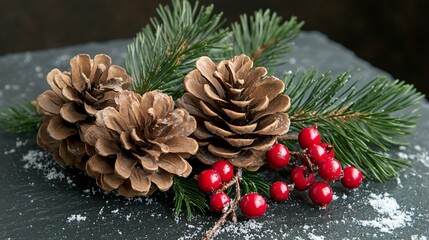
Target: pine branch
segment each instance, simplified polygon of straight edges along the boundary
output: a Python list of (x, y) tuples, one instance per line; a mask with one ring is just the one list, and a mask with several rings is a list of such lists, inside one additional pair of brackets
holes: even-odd
[(266, 196), (270, 196), (269, 193), (269, 186), (266, 180), (265, 180), (259, 176), (257, 172), (251, 172), (244, 169), (242, 173), (242, 177), (240, 183), (241, 187), (243, 191), (243, 195), (250, 192), (257, 192)]
[(384, 181), (394, 176), (403, 168), (410, 165), (409, 161), (390, 158), (387, 154), (390, 146), (407, 144), (402, 136), (410, 134), (416, 124), (414, 120), (420, 116), (416, 112), (423, 97), (414, 87), (397, 80), (392, 82), (385, 77), (376, 77), (363, 86), (359, 87), (356, 81), (352, 81), (351, 76), (347, 73), (342, 74), (333, 79), (329, 72), (320, 76), (314, 71), (302, 73), (300, 77), (296, 75), (286, 75), (284, 80), (286, 85), (285, 93), (293, 99), (292, 106), (289, 112), (291, 120), (291, 129), (297, 131), (309, 125), (317, 123), (319, 129), (323, 136), (324, 140), (333, 144), (338, 160), (345, 164), (356, 166), (369, 178)]
[(224, 41), (228, 31), (219, 29), (223, 23), (221, 18), (223, 14), (213, 14), (213, 6), (199, 6), (198, 2), (193, 6), (187, 1), (173, 0), (171, 9), (167, 6), (162, 6), (157, 9), (158, 14), (158, 18), (152, 18), (151, 23), (146, 26), (136, 37), (132, 43), (128, 46), (128, 57), (126, 61), (126, 67), (128, 71), (134, 79), (133, 90), (137, 92), (142, 93), (155, 89), (159, 89), (175, 98), (180, 97), (183, 93), (183, 78), (189, 71), (193, 69), (197, 58), (204, 55), (210, 55), (216, 51), (225, 50), (227, 47)]
[(302, 26), (303, 22), (298, 23), (295, 16), (288, 21), (282, 22), (282, 18), (275, 13), (268, 10), (263, 11), (259, 10), (249, 17), (243, 14), (240, 18), (240, 22), (236, 22), (232, 24), (232, 42), (234, 43), (234, 47), (227, 57), (243, 54), (251, 57), (255, 66), (263, 66), (269, 69), (285, 63), (284, 56), (291, 50), (292, 44), (292, 40), (297, 37)]
[(0, 128), (10, 132), (21, 133), (37, 133), (39, 127), (42, 119), (42, 117), (37, 111), (35, 106), (30, 102), (24, 102), (26, 103), (17, 104), (8, 107), (4, 109), (0, 110)]
[(175, 217), (178, 217), (183, 207), (186, 209), (186, 214), (188, 221), (192, 217), (192, 213), (196, 210), (203, 214), (205, 213), (208, 208), (208, 204), (207, 203), (204, 195), (199, 189), (195, 180), (191, 178), (184, 178), (175, 176), (173, 184), (174, 202), (174, 206), (175, 210), (174, 211)]

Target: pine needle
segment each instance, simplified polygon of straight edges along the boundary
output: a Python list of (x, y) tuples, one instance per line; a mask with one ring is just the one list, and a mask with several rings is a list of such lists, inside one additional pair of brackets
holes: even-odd
[(30, 102), (26, 102), (24, 103), (12, 105), (4, 109), (0, 110), (0, 128), (10, 132), (19, 133), (37, 133), (39, 127), (42, 119), (42, 117), (37, 111), (35, 106)]
[(351, 75), (347, 73), (342, 74), (334, 78), (328, 73), (317, 76), (316, 70), (302, 73), (298, 78), (297, 74), (285, 76), (284, 81), (286, 85), (285, 93), (293, 99), (291, 108), (289, 112), (292, 130), (298, 131), (306, 126), (317, 124), (324, 140), (333, 144), (338, 160), (347, 165), (352, 165), (359, 168), (368, 178), (380, 181), (384, 181), (396, 176), (401, 169), (410, 165), (409, 161), (392, 158), (388, 156), (389, 147), (393, 145), (402, 145), (407, 144), (404, 136), (409, 134), (416, 125), (415, 121), (419, 116), (416, 112), (423, 97), (413, 86), (397, 80), (392, 82), (386, 77), (380, 76), (373, 79), (361, 87), (357, 85), (358, 81), (352, 81)]
[(295, 16), (288, 21), (283, 22), (281, 17), (269, 10), (259, 10), (249, 17), (245, 14), (240, 16), (240, 21), (232, 24), (232, 36), (233, 48), (229, 53), (229, 58), (236, 55), (245, 54), (250, 57), (254, 62), (254, 66), (263, 66), (274, 71), (274, 67), (285, 64), (284, 57), (291, 49), (293, 40), (297, 37), (303, 24), (303, 22), (298, 23)]
[(186, 210), (186, 215), (188, 220), (191, 218), (194, 211), (198, 211), (202, 214), (204, 214), (208, 208), (208, 204), (207, 203), (204, 195), (199, 189), (195, 180), (191, 178), (184, 178), (176, 176), (175, 175), (173, 184), (174, 202), (174, 209), (175, 207), (174, 214), (177, 218), (184, 207)]
[(242, 177), (240, 183), (242, 189), (244, 194), (251, 192), (257, 192), (264, 195), (268, 198), (270, 196), (269, 191), (269, 186), (266, 180), (265, 180), (259, 176), (257, 172), (251, 172), (244, 169), (242, 175)]

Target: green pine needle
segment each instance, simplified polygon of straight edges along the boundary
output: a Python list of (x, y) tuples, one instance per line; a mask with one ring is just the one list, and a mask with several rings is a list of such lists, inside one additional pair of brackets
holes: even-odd
[(195, 67), (195, 61), (200, 57), (204, 55), (210, 55), (218, 51), (222, 51), (227, 49), (227, 45), (224, 40), (227, 35), (227, 31), (220, 29), (223, 23), (222, 14), (213, 14), (213, 6), (199, 6), (197, 1), (193, 7), (188, 1), (173, 0), (172, 7), (166, 6), (160, 6), (157, 10), (159, 17), (151, 19), (151, 24), (147, 25), (136, 37), (132, 43), (128, 46), (128, 57), (126, 61), (126, 68), (133, 78), (133, 90), (142, 94), (148, 91), (158, 89), (170, 95), (175, 99), (182, 96), (184, 90), (183, 85), (183, 77)]
[(8, 107), (0, 111), (0, 128), (10, 132), (19, 133), (37, 133), (39, 127), (42, 119), (42, 117), (37, 111), (35, 106), (30, 102), (24, 102), (26, 103), (17, 104)]
[(184, 178), (176, 176), (175, 175), (173, 184), (174, 202), (174, 209), (175, 207), (174, 214), (177, 218), (184, 207), (186, 210), (186, 214), (188, 221), (192, 217), (192, 213), (197, 210), (202, 214), (204, 214), (208, 208), (208, 205), (204, 195), (199, 189), (195, 180), (191, 178)]
[(272, 69), (277, 66), (285, 63), (283, 59), (286, 54), (291, 50), (292, 44), (292, 40), (297, 37), (303, 24), (303, 22), (298, 23), (295, 16), (288, 21), (283, 22), (281, 17), (274, 12), (267, 10), (263, 11), (259, 10), (249, 17), (245, 14), (240, 17), (240, 22), (236, 22), (232, 24), (232, 39), (234, 46), (228, 57), (231, 57), (236, 55), (245, 54), (253, 60), (255, 66), (263, 66), (268, 69)]
[(306, 126), (317, 124), (319, 130), (322, 134), (324, 140), (333, 144), (338, 160), (345, 164), (357, 167), (369, 178), (380, 181), (384, 181), (396, 176), (401, 169), (410, 165), (410, 161), (394, 159), (388, 156), (389, 147), (393, 145), (402, 145), (407, 144), (403, 136), (409, 134), (416, 125), (415, 121), (419, 116), (416, 111), (423, 96), (412, 86), (397, 80), (392, 82), (386, 77), (376, 77), (361, 87), (357, 86), (357, 81), (352, 81), (350, 74), (345, 73), (334, 78), (328, 73), (317, 76), (316, 71), (303, 72), (299, 78), (295, 75), (286, 75), (284, 80), (286, 85), (285, 93), (291, 97), (292, 105), (289, 112), (292, 130), (298, 131)]
[(244, 194), (251, 192), (257, 192), (264, 195), (268, 198), (270, 196), (269, 191), (269, 186), (266, 180), (265, 180), (260, 176), (259, 176), (257, 172), (251, 172), (244, 169), (243, 169), (241, 181), (240, 182), (240, 186), (243, 191), (243, 195)]

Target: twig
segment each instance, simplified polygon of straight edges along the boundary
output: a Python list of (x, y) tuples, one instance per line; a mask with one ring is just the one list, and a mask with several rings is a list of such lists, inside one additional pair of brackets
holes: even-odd
[[(206, 232), (202, 239), (204, 240), (208, 240), (213, 238), (217, 231), (225, 222), (227, 218), (230, 214), (233, 222), (237, 221), (235, 210), (237, 207), (239, 203), (240, 197), (241, 199), (240, 186), (240, 180), (242, 175), (242, 171), (239, 167), (236, 174), (232, 180), (223, 186), (222, 190), (226, 189), (234, 184), (235, 184), (236, 192), (235, 197), (233, 202), (229, 207), (222, 215), (215, 224), (210, 230)], [(225, 186), (229, 187), (225, 188)]]
[(285, 134), (283, 135), (278, 137), (278, 139), (287, 140), (298, 140), (298, 135), (293, 135)]

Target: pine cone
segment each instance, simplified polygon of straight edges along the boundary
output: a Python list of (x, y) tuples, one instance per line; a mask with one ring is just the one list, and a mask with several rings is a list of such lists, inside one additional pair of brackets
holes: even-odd
[(197, 119), (197, 129), (194, 134), (200, 146), (196, 156), (202, 162), (210, 165), (221, 159), (227, 159), (234, 166), (254, 171), (265, 164), (265, 152), (276, 142), (278, 137), (286, 133), (289, 129), (290, 121), (286, 112), (290, 106), (290, 98), (286, 95), (282, 94), (284, 90), (284, 82), (274, 77), (265, 77), (267, 70), (262, 67), (253, 68), (253, 62), (246, 55), (242, 55), (223, 61), (216, 65), (207, 57), (201, 57), (196, 63), (196, 69), (192, 71), (185, 77), (184, 84), (187, 92), (178, 101), (178, 105), (184, 108)]
[(124, 89), (129, 89), (131, 83), (131, 79), (123, 68), (112, 64), (111, 58), (106, 55), (98, 55), (92, 60), (89, 55), (80, 54), (72, 58), (70, 62), (71, 72), (62, 72), (57, 69), (53, 69), (47, 76), (47, 82), (53, 90), (47, 90), (38, 97), (37, 102), (38, 111), (44, 115), (42, 123), (37, 136), (37, 142), (40, 147), (49, 152), (53, 153), (55, 160), (63, 166), (74, 166), (80, 169), (84, 169), (86, 158), (86, 147), (79, 134), (81, 124), (94, 122), (96, 113), (100, 110), (108, 106), (115, 106), (114, 98), (118, 93)]
[(106, 191), (117, 189), (121, 195), (128, 197), (149, 195), (158, 189), (162, 191), (168, 190), (173, 185), (173, 176), (188, 177), (193, 167), (185, 159), (191, 155), (195, 155), (198, 149), (198, 143), (188, 136), (192, 134), (196, 128), (195, 119), (184, 109), (174, 109), (174, 102), (171, 97), (157, 90), (146, 93), (142, 96), (130, 91), (124, 91), (116, 98), (117, 108), (107, 107), (97, 113), (97, 125), (93, 125), (86, 129), (83, 136), (85, 141), (89, 144), (95, 146), (95, 154), (89, 159), (86, 165), (86, 170), (88, 174), (96, 179), (99, 186)]

